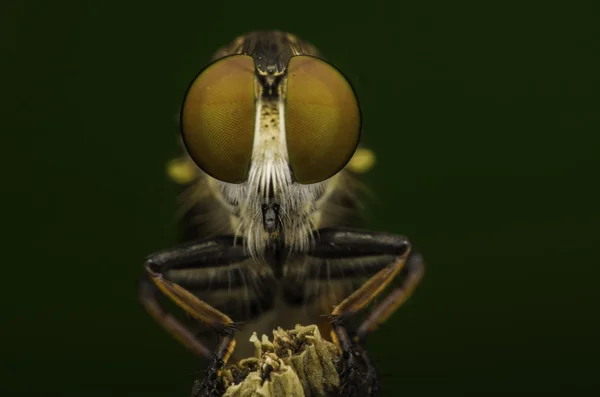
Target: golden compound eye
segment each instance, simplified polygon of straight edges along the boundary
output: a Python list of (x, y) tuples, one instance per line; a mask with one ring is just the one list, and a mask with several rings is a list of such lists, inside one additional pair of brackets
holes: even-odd
[(357, 98), (349, 82), (335, 67), (320, 59), (308, 56), (295, 56), (290, 59), (288, 66), (287, 89), (285, 111), (287, 144), (291, 168), (297, 181), (303, 184), (320, 182), (335, 175), (348, 163), (356, 149), (359, 141), (361, 128), (361, 116)]
[(217, 179), (231, 183), (241, 183), (247, 178), (252, 152), (255, 120), (254, 71), (254, 62), (251, 56), (244, 55), (233, 55), (221, 59), (211, 64), (198, 75), (187, 92), (181, 112), (181, 126), (184, 143), (192, 159), (204, 172)]

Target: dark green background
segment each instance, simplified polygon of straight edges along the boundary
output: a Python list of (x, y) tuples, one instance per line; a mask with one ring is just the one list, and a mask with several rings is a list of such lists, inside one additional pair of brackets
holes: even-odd
[(177, 151), (173, 118), (188, 84), (217, 48), (245, 31), (267, 28), (288, 30), (314, 43), (354, 81), (364, 112), (364, 143), (376, 151), (378, 162), (368, 181), (378, 198), (369, 205), (373, 228), (407, 234), (428, 260), (426, 279), (412, 300), (371, 339), (370, 350), (383, 375), (384, 387), (404, 396), (528, 392), (578, 395), (598, 393), (600, 262), (591, 247), (599, 245), (598, 164), (600, 40), (598, 16), (591, 7), (523, 2), (514, 6), (450, 1), (409, 2), (387, 7), (380, 2), (209, 2), (199, 0), (183, 3), (157, 2), (15, 2), (2, 6), (0, 25), (2, 96), (2, 200), (1, 395), (124, 396), (187, 396), (200, 364), (150, 320), (136, 302), (135, 287), (146, 253), (175, 244), (175, 189), (164, 176), (165, 161)]

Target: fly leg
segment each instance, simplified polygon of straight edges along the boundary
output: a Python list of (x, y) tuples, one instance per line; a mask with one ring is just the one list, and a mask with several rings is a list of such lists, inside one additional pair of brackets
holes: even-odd
[[(139, 289), (140, 300), (150, 314), (166, 329), (185, 345), (198, 355), (210, 358), (211, 362), (202, 385), (202, 392), (197, 396), (220, 396), (224, 391), (219, 378), (219, 373), (234, 350), (235, 344), (234, 334), (235, 325), (231, 318), (203, 301), (180, 284), (197, 287), (208, 286), (211, 280), (201, 276), (203, 268), (220, 269), (247, 259), (240, 245), (235, 244), (232, 238), (220, 237), (209, 240), (184, 245), (150, 255), (147, 259), (145, 265), (147, 276), (140, 282)], [(178, 305), (190, 316), (216, 331), (220, 337), (220, 343), (214, 354), (184, 325), (166, 311), (160, 304), (155, 294), (160, 291)]]
[(401, 281), (388, 295), (381, 303), (379, 303), (359, 327), (355, 336), (355, 341), (360, 342), (364, 341), (367, 336), (378, 328), (382, 324), (411, 296), (415, 289), (422, 279), (425, 270), (424, 261), (422, 255), (418, 253), (411, 253), (408, 258), (401, 272), (400, 276), (402, 276)]
[[(333, 312), (333, 330), (341, 348), (347, 380), (348, 387), (344, 395), (354, 396), (363, 395), (361, 389), (367, 388), (368, 395), (375, 395), (379, 390), (379, 384), (375, 370), (361, 345), (366, 335), (374, 330), (390, 316), (410, 295), (422, 277), (424, 268), (421, 256), (417, 254), (408, 256), (408, 252), (398, 257), (397, 261), (375, 275), (353, 294), (337, 306)], [(382, 302), (377, 305), (367, 318), (359, 327), (353, 338), (349, 337), (345, 322), (371, 302), (388, 285), (390, 281), (401, 273), (406, 273), (399, 284)], [(364, 377), (364, 381), (359, 380)]]
[(190, 329), (170, 313), (164, 309), (158, 300), (157, 296), (160, 291), (149, 277), (146, 275), (140, 279), (138, 287), (138, 297), (148, 313), (165, 329), (189, 350), (197, 356), (208, 358), (212, 357), (212, 351), (202, 343)]
[[(337, 367), (343, 384), (341, 395), (346, 396), (375, 396), (379, 388), (376, 372), (360, 342), (372, 331), (392, 314), (408, 297), (422, 278), (424, 266), (420, 255), (411, 253), (410, 243), (405, 237), (384, 233), (344, 229), (329, 229), (319, 231), (319, 241), (310, 255), (327, 263), (328, 279), (336, 275), (336, 271), (347, 278), (370, 273), (370, 278), (359, 288), (335, 307), (331, 313), (333, 330), (332, 337), (342, 353)], [(359, 327), (354, 337), (350, 337), (347, 327), (350, 319), (360, 313), (376, 297), (381, 295), (385, 288), (396, 278), (400, 279), (400, 283), (373, 311)], [(323, 278), (322, 274), (315, 277)]]
[(340, 380), (341, 388), (339, 393), (340, 397), (373, 397), (378, 394), (380, 387), (377, 371), (371, 362), (364, 348), (349, 337), (345, 327), (334, 320), (333, 324), (334, 326), (335, 340), (342, 353), (337, 365), (337, 370), (340, 375)]

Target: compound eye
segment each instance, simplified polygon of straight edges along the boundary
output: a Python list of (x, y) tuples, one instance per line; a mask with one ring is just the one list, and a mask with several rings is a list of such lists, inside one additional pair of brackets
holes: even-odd
[(361, 128), (361, 117), (359, 105), (355, 92), (346, 78), (332, 65), (320, 59), (308, 56), (295, 56), (290, 59), (288, 66), (287, 89), (285, 111), (287, 145), (291, 168), (297, 181), (303, 184), (316, 183), (334, 176), (348, 163), (356, 149), (359, 141)]
[(240, 183), (246, 180), (251, 158), (255, 125), (254, 64), (252, 57), (245, 55), (233, 55), (218, 60), (208, 66), (195, 78), (186, 95), (181, 113), (182, 137), (190, 156), (201, 169), (214, 178), (231, 183)]

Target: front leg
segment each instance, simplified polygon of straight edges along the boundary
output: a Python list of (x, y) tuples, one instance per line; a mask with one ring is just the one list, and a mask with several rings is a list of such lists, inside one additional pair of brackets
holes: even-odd
[(337, 343), (341, 351), (341, 355), (337, 363), (336, 368), (340, 376), (340, 397), (373, 397), (378, 394), (380, 386), (378, 375), (374, 366), (371, 362), (365, 349), (359, 343), (352, 341), (343, 325), (336, 324), (337, 320), (333, 320)]
[(196, 380), (193, 387), (191, 397), (221, 397), (225, 392), (225, 388), (220, 378), (221, 371), (224, 367), (228, 357), (231, 355), (235, 346), (235, 341), (233, 337), (234, 331), (232, 327), (230, 334), (226, 336), (222, 339), (218, 349), (212, 358), (203, 381)]
[[(337, 367), (342, 381), (342, 396), (374, 396), (379, 389), (377, 374), (366, 353), (360, 344), (368, 333), (372, 332), (408, 298), (422, 277), (424, 268), (421, 255), (411, 253), (410, 242), (404, 237), (392, 234), (348, 229), (328, 229), (319, 231), (319, 240), (310, 256), (314, 259), (309, 262), (316, 264), (312, 274), (314, 279), (330, 280), (337, 277), (347, 278), (370, 275), (367, 281), (359, 288), (335, 307), (331, 314), (333, 328), (332, 337), (342, 353)], [(352, 338), (347, 333), (348, 320), (361, 312), (375, 297), (380, 296), (387, 286), (396, 278), (400, 278), (400, 284), (380, 303), (360, 326)]]
[[(219, 273), (225, 275), (228, 282), (224, 288), (229, 288), (236, 283), (243, 283), (243, 280), (232, 280), (229, 276), (230, 268), (237, 266), (244, 270), (243, 264), (248, 258), (241, 245), (235, 244), (233, 238), (219, 237), (213, 239), (187, 244), (150, 255), (145, 264), (147, 276), (140, 281), (139, 294), (141, 301), (150, 314), (171, 333), (195, 353), (212, 359), (206, 377), (202, 384), (202, 393), (197, 396), (220, 396), (224, 391), (219, 376), (221, 370), (234, 350), (235, 344), (234, 334), (235, 326), (231, 318), (200, 299), (186, 288), (203, 289), (210, 286), (218, 288)], [(156, 295), (158, 291), (162, 292), (192, 317), (217, 332), (220, 337), (220, 343), (214, 354), (185, 326), (160, 305)]]

